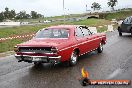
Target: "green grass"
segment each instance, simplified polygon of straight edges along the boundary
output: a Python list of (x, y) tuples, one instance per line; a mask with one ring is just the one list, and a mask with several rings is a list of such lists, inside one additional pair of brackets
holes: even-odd
[[(70, 15), (65, 15), (65, 18), (73, 18), (80, 17), (84, 14), (68, 14)], [(59, 16), (47, 17), (44, 19), (52, 20), (50, 19), (54, 20), (59, 19), (63, 19), (64, 17), (64, 15)]]
[(73, 22), (65, 21), (67, 22), (56, 22), (47, 24), (48, 26), (53, 25), (58, 25), (59, 23), (59, 25), (63, 24), (70, 25), (81, 25), (94, 26), (96, 27), (110, 24), (110, 21), (109, 20), (101, 19), (96, 19), (92, 18), (94, 19), (87, 19)]
[(99, 33), (107, 31), (107, 27), (103, 26), (105, 27), (99, 28), (97, 30), (98, 34)]
[[(0, 38), (4, 38), (6, 37), (18, 35), (22, 35), (36, 33), (39, 29), (53, 25), (57, 25), (64, 24), (64, 22), (53, 22), (55, 23), (51, 23), (40, 25), (30, 26), (32, 25), (28, 26), (24, 26), (14, 27), (4, 28), (0, 28)], [(15, 45), (21, 43), (30, 39), (31, 38), (21, 38), (23, 39), (19, 39), (5, 40), (7, 41), (0, 42), (0, 54), (1, 52), (12, 51)], [(83, 20), (75, 22), (65, 22), (65, 24), (71, 24), (80, 25), (95, 26), (97, 27), (103, 25), (101, 26), (109, 24), (110, 22), (106, 20), (102, 19), (86, 19), (88, 20)], [(99, 27), (98, 32), (102, 32), (106, 30), (106, 28), (100, 28)]]
[(108, 21), (104, 19), (88, 19), (84, 20), (76, 22), (72, 22), (72, 24), (81, 25), (94, 26), (98, 27), (96, 26), (98, 26), (110, 24), (110, 21)]
[(25, 39), (27, 38), (22, 38), (24, 39), (15, 39), (9, 40), (2, 42), (0, 42), (0, 54), (1, 52), (12, 51), (13, 50), (15, 45), (23, 42), (28, 40), (30, 38)]
[(12, 27), (0, 28), (0, 38), (3, 38), (11, 36), (20, 35), (31, 34), (36, 32), (40, 29), (46, 27), (45, 25), (36, 25), (34, 26), (24, 26)]
[(106, 19), (109, 20), (114, 19), (121, 20), (119, 19), (124, 19), (129, 16), (132, 16), (132, 10), (130, 11), (122, 11), (114, 13), (110, 13), (106, 14)]

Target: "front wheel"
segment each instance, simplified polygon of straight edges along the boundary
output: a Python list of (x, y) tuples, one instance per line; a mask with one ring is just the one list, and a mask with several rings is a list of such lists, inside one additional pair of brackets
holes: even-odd
[(121, 28), (119, 26), (118, 28), (119, 36), (122, 36)]
[(98, 53), (102, 53), (103, 51), (103, 45), (104, 44), (100, 43), (98, 48), (97, 49)]
[(70, 66), (73, 66), (77, 64), (78, 56), (76, 51), (73, 51), (70, 58), (69, 63)]
[(132, 28), (131, 30), (131, 37), (132, 35)]

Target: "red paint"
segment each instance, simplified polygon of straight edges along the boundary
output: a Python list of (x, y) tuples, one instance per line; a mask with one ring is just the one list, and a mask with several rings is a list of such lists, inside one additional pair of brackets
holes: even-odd
[[(99, 33), (87, 36), (81, 38), (77, 38), (75, 35), (76, 26), (72, 25), (63, 25), (59, 26), (53, 26), (48, 28), (64, 28), (69, 29), (69, 36), (68, 38), (64, 38), (63, 40), (63, 38), (59, 39), (55, 38), (57, 39), (53, 38), (55, 39), (51, 38), (53, 39), (33, 39), (21, 44), (16, 45), (19, 47), (56, 47), (58, 49), (57, 54), (53, 55), (52, 54), (50, 55), (46, 55), (49, 56), (61, 56), (61, 60), (62, 62), (65, 61), (69, 60), (71, 53), (75, 50), (73, 49), (77, 49), (78, 48), (80, 52), (79, 53), (80, 56), (82, 54), (88, 52), (95, 49), (99, 47), (100, 42), (104, 43), (103, 44), (107, 43), (105, 42), (106, 40), (106, 35), (103, 33)], [(44, 56), (47, 54), (35, 54), (33, 53), (31, 54), (16, 52), (16, 54), (31, 55)]]

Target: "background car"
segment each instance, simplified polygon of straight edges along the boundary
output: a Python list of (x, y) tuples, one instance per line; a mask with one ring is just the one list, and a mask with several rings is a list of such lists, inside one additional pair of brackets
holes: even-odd
[(122, 36), (122, 33), (131, 33), (132, 36), (132, 16), (128, 17), (118, 26), (119, 37), (120, 36)]
[(94, 34), (89, 30), (87, 26), (71, 25), (62, 25), (58, 26), (54, 26), (42, 29), (37, 32), (33, 39), (21, 44), (18, 44), (15, 48), (16, 53), (15, 56), (19, 61), (20, 63), (21, 61), (28, 62), (34, 62), (35, 65), (43, 63), (57, 63), (62, 62), (60, 63), (67, 62), (70, 66), (74, 66), (77, 62), (78, 60), (78, 56), (79, 56), (92, 51), (95, 50), (97, 50), (100, 54), (103, 50), (103, 46), (106, 42), (106, 36), (104, 33), (100, 33)]

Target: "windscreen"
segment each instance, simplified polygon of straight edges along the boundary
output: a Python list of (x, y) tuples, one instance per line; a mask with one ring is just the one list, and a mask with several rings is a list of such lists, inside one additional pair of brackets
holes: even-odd
[(45, 29), (41, 30), (38, 32), (37, 33), (35, 37), (36, 38), (68, 38), (69, 32), (69, 30), (67, 29), (55, 29), (51, 28), (53, 29)]

